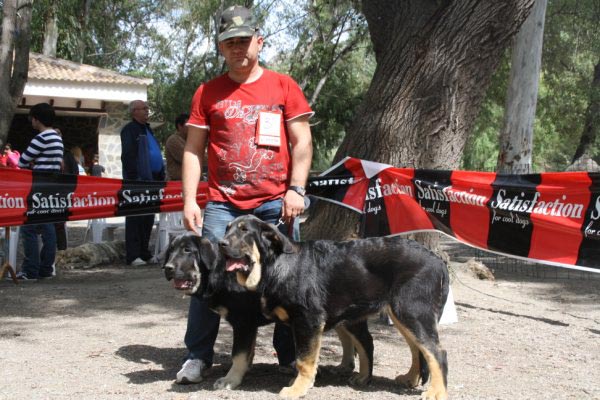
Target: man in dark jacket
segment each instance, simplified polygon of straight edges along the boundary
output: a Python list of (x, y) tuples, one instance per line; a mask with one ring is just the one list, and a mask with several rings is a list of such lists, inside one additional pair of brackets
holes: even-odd
[[(121, 129), (122, 166), (124, 179), (139, 180), (150, 180), (161, 181), (165, 179), (165, 170), (160, 147), (148, 123), (149, 109), (145, 101), (135, 100), (129, 104), (129, 110), (132, 120)], [(128, 216), (125, 223), (126, 259), (127, 264), (135, 266), (145, 265), (152, 256), (148, 248), (151, 233), (154, 222), (154, 214), (138, 216)]]

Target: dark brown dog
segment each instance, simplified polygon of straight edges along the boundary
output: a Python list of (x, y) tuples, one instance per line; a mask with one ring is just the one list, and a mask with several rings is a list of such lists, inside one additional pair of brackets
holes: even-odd
[[(448, 293), (449, 283), (447, 267), (443, 261), (417, 242), (397, 237), (375, 238), (341, 242), (323, 240), (294, 243), (280, 233), (276, 227), (251, 216), (242, 216), (230, 223), (225, 236), (219, 243), (226, 260), (225, 268), (243, 286), (260, 294), (263, 314), (290, 324), (294, 333), (297, 356), (296, 363), (298, 374), (292, 385), (281, 390), (280, 395), (287, 398), (297, 398), (305, 395), (315, 379), (323, 331), (340, 325), (363, 321), (370, 315), (385, 309), (397, 328), (407, 341), (412, 354), (412, 364), (407, 374), (396, 377), (396, 381), (408, 387), (415, 387), (431, 373), (431, 385), (422, 398), (439, 400), (447, 398), (447, 354), (440, 346), (437, 327)], [(363, 355), (362, 360), (372, 360), (360, 343), (356, 342), (357, 351)], [(361, 370), (361, 374), (369, 372), (369, 379), (372, 366)]]

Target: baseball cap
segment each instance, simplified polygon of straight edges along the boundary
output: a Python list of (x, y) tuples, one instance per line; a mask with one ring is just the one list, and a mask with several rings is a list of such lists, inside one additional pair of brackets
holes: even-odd
[(250, 10), (242, 6), (232, 6), (223, 11), (221, 15), (218, 40), (220, 42), (230, 38), (239, 37), (252, 37), (258, 29), (256, 20)]

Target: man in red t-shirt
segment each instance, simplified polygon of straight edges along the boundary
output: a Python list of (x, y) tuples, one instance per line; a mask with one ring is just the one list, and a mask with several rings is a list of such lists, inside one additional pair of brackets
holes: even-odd
[[(219, 49), (226, 61), (228, 72), (200, 86), (193, 97), (182, 169), (184, 205), (184, 223), (187, 229), (197, 233), (200, 226), (204, 236), (219, 239), (224, 236), (226, 225), (238, 215), (253, 214), (267, 222), (276, 223), (280, 219), (286, 224), (279, 227), (285, 232), (294, 219), (304, 211), (304, 186), (307, 180), (312, 158), (312, 140), (308, 121), (313, 113), (300, 88), (292, 78), (263, 68), (258, 64), (258, 55), (263, 45), (263, 37), (259, 34), (255, 19), (249, 9), (234, 5), (223, 12), (219, 29)], [(205, 301), (192, 295), (190, 305), (185, 343), (189, 352), (187, 359), (177, 376), (177, 383), (195, 383), (202, 380), (202, 371), (212, 365), (213, 349), (219, 327), (219, 316), (208, 309)], [(287, 366), (293, 363), (295, 358), (292, 335), (288, 327), (276, 324), (273, 340), (280, 365)], [(202, 156), (208, 143), (208, 176), (209, 200), (203, 216), (196, 202), (197, 188), (202, 169)]]

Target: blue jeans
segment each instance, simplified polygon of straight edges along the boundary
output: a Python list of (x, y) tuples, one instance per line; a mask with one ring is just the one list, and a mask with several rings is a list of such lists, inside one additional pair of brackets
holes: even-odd
[[(214, 353), (214, 345), (218, 332), (220, 320), (220, 316), (209, 309), (205, 300), (197, 296), (191, 296), (187, 328), (184, 341), (189, 352), (186, 359), (202, 359), (208, 366), (212, 365)], [(237, 217), (243, 215), (252, 214), (265, 221), (276, 224), (281, 215), (282, 199), (265, 202), (255, 209), (245, 210), (240, 210), (227, 203), (209, 202), (205, 208), (202, 234), (206, 237), (215, 240), (223, 237), (228, 223)], [(288, 365), (295, 360), (295, 351), (291, 329), (283, 324), (276, 323), (273, 339), (273, 343), (280, 365)], [(283, 233), (288, 234), (288, 226), (281, 224), (280, 229)]]
[[(26, 274), (28, 278), (35, 279), (42, 277), (47, 277), (52, 276), (56, 253), (56, 233), (54, 224), (50, 223), (49, 224), (27, 225), (22, 226), (20, 230), (24, 251), (24, 259), (22, 264), (21, 271)], [(42, 241), (42, 247), (40, 251), (38, 240), (38, 232), (41, 233)]]

